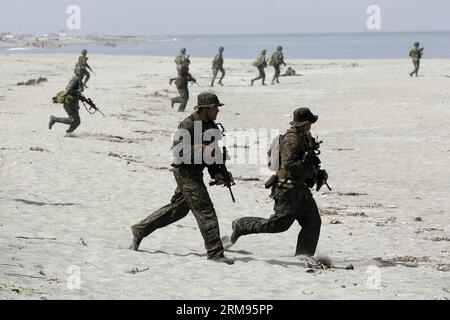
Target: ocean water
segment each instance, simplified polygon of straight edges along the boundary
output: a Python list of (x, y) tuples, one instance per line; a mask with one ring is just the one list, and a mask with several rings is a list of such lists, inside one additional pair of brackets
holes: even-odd
[(408, 58), (408, 53), (415, 41), (419, 41), (424, 48), (424, 58), (441, 59), (450, 57), (450, 32), (405, 32), (391, 33), (370, 32), (366, 33), (308, 34), (226, 35), (184, 35), (162, 36), (155, 40), (119, 42), (114, 46), (102, 45), (89, 45), (85, 46), (73, 45), (60, 48), (26, 48), (2, 49), (0, 53), (47, 53), (51, 52), (72, 53), (79, 53), (84, 47), (91, 53), (130, 55), (142, 55), (175, 56), (181, 47), (187, 48), (187, 53), (194, 57), (211, 57), (215, 55), (218, 47), (224, 46), (224, 58), (245, 58), (254, 59), (264, 47), (268, 51), (268, 55), (275, 50), (277, 46), (281, 45), (286, 59), (397, 59)]

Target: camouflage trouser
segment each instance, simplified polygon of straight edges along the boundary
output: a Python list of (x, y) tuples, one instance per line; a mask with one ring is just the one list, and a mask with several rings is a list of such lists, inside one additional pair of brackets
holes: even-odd
[(157, 229), (164, 227), (181, 219), (187, 215), (191, 209), (196, 219), (203, 238), (208, 257), (211, 258), (217, 257), (222, 255), (224, 250), (220, 237), (218, 221), (215, 210), (203, 180), (203, 174), (201, 170), (195, 169), (189, 169), (184, 167), (174, 168), (174, 174), (177, 184), (177, 188), (169, 204), (155, 211), (140, 223), (136, 224), (131, 227), (134, 234), (141, 239), (147, 236)]
[(244, 217), (236, 220), (237, 228), (239, 235), (255, 234), (260, 233), (279, 233), (288, 230), (295, 220), (300, 224), (301, 230), (298, 237), (295, 255), (314, 255), (318, 243), (320, 232), (321, 220), (317, 206), (310, 191), (306, 185), (302, 184), (291, 189), (285, 190), (275, 189), (275, 193), (279, 192), (275, 197), (274, 214), (267, 219), (256, 217)]
[(411, 76), (415, 74), (416, 76), (417, 77), (420, 66), (420, 60), (413, 60), (414, 68), (414, 69), (410, 74)]
[(225, 75), (225, 69), (224, 71), (223, 67), (218, 67), (220, 68), (214, 68), (212, 69), (213, 73), (213, 76), (211, 86), (213, 85), (219, 71), (221, 72), (221, 76), (219, 80), (219, 83), (220, 85)]
[(265, 67), (259, 66), (257, 68), (259, 72), (259, 73), (258, 77), (255, 78), (251, 81), (253, 82), (257, 80), (262, 79), (262, 83), (264, 84), (265, 80), (265, 75), (266, 77), (265, 73), (264, 68)]
[[(79, 108), (78, 101), (73, 100), (69, 102), (64, 104), (64, 108), (67, 114), (68, 114), (68, 118), (65, 118), (53, 117), (54, 122), (57, 122), (66, 124), (70, 125), (70, 126), (66, 132), (70, 133), (71, 132), (72, 132), (80, 125), (81, 121), (79, 114)], [(65, 97), (67, 98), (65, 99), (75, 99), (73, 98)]]
[(183, 112), (185, 109), (187, 105), (189, 98), (189, 92), (187, 88), (185, 89), (177, 89), (180, 95), (179, 97), (173, 98), (171, 100), (173, 105), (175, 103), (180, 103), (178, 110), (178, 111)]
[(278, 77), (279, 79), (280, 73), (280, 66), (278, 65), (273, 65), (275, 71), (272, 81), (272, 85), (274, 82), (275, 81), (279, 82)]
[[(88, 69), (81, 69), (81, 78), (85, 86), (87, 82), (88, 82), (90, 78), (90, 73), (86, 70)], [(84, 82), (83, 80), (84, 78)]]

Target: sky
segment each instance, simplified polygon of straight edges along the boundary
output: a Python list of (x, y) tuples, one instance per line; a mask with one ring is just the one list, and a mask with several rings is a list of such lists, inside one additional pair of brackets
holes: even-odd
[[(450, 31), (450, 0), (264, 0), (166, 0), (162, 1), (144, 0), (113, 1), (109, 0), (0, 0), (0, 32), (8, 32), (42, 34), (63, 31), (69, 34), (149, 35), (231, 34), (304, 33), (364, 32), (433, 31)], [(380, 29), (370, 31), (366, 24), (369, 16), (366, 11), (370, 5), (377, 5), (380, 9)], [(68, 29), (67, 22), (70, 16), (67, 12), (67, 8), (72, 5), (80, 7), (80, 29)]]

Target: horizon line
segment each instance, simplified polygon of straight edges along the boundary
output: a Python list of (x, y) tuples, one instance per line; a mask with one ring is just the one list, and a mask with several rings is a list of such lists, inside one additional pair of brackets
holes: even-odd
[[(99, 36), (134, 37), (160, 37), (164, 36), (168, 37), (175, 36), (266, 36), (289, 35), (334, 35), (357, 34), (366, 34), (364, 35), (374, 34), (419, 33), (450, 33), (450, 30), (436, 30), (414, 31), (385, 31), (379, 30), (357, 31), (344, 31), (340, 32), (338, 31), (322, 32), (297, 32), (253, 33), (215, 33), (207, 34), (201, 33), (179, 34), (111, 34), (95, 32), (91, 33), (84, 33), (76, 34), (76, 32), (64, 30), (43, 33), (44, 34), (55, 34), (63, 32), (75, 36), (90, 36), (94, 35)], [(0, 34), (11, 33), (9, 34), (26, 35), (41, 35), (38, 33), (23, 33), (8, 31), (0, 31)]]

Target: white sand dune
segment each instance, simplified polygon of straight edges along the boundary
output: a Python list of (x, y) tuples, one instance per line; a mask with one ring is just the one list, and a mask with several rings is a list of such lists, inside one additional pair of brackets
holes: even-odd
[[(408, 60), (288, 61), (303, 77), (283, 77), (277, 86), (249, 86), (249, 80), (257, 72), (248, 60), (226, 60), (225, 86), (212, 88), (225, 104), (217, 118), (233, 136), (232, 130), (287, 129), (294, 108), (307, 105), (321, 117), (311, 131), (323, 140), (321, 157), (334, 191), (323, 190), (313, 193), (322, 212), (322, 230), (316, 256), (327, 256), (336, 267), (324, 270), (308, 267), (308, 260), (293, 256), (299, 227), (296, 223), (286, 233), (243, 237), (226, 254), (237, 261), (231, 266), (207, 261), (201, 236), (192, 214), (168, 227), (155, 232), (143, 241), (140, 253), (126, 249), (131, 239), (130, 226), (169, 201), (175, 188), (168, 155), (172, 134), (179, 121), (189, 114), (200, 92), (210, 90), (210, 60), (192, 58), (191, 72), (199, 80), (200, 86), (192, 85), (188, 111), (181, 114), (170, 108), (169, 98), (176, 95), (176, 89), (167, 84), (175, 72), (173, 58), (157, 57), (92, 55), (89, 62), (98, 75), (92, 76), (85, 94), (93, 99), (107, 116), (91, 115), (80, 109), (82, 121), (74, 137), (65, 137), (66, 126), (57, 123), (51, 131), (47, 128), (49, 115), (65, 116), (62, 106), (51, 103), (51, 97), (66, 86), (78, 57), (74, 55), (0, 55), (2, 75), (0, 84), (0, 298), (7, 299), (444, 299), (450, 298), (449, 251), (450, 129), (450, 60), (423, 60), (419, 78), (408, 77), (413, 65)], [(222, 236), (230, 233), (232, 220), (244, 216), (270, 216), (273, 205), (263, 184), (266, 177), (260, 174), (263, 164), (233, 164), (228, 167), (235, 176), (261, 179), (257, 181), (238, 180), (233, 189), (237, 202), (232, 203), (227, 189), (214, 187), (209, 188), (219, 219)], [(48, 78), (48, 82), (33, 86), (16, 86), (17, 82), (40, 77)], [(78, 269), (81, 281), (79, 288), (74, 274)], [(238, 142), (232, 152), (245, 146)], [(344, 270), (351, 263), (355, 270)], [(268, 81), (273, 73), (268, 69)]]

